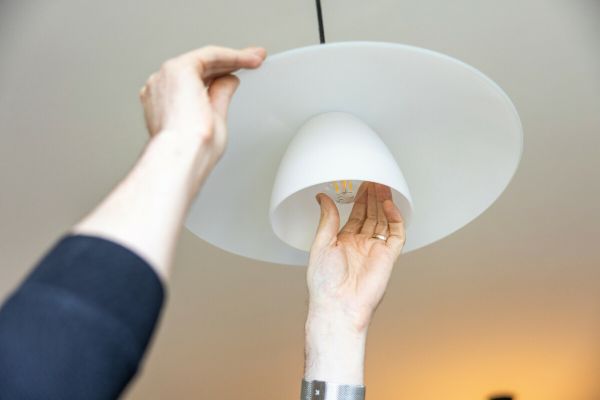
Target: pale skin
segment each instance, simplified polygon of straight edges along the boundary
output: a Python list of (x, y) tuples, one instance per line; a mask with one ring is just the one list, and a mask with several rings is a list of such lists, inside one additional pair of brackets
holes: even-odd
[[(321, 218), (315, 239), (311, 250), (307, 275), (309, 294), (309, 310), (306, 324), (305, 379), (359, 385), (364, 385), (364, 356), (367, 331), (375, 310), (384, 295), (394, 264), (400, 253), (405, 241), (403, 221), (399, 209), (394, 205), (389, 187), (371, 183), (362, 183), (347, 224), (339, 231), (340, 220), (337, 208), (332, 200), (324, 194), (318, 194), (317, 199), (321, 207)], [(387, 240), (373, 238), (374, 233), (385, 236)]]
[[(192, 200), (223, 153), (227, 140), (226, 120), (228, 107), (240, 80), (231, 74), (240, 69), (259, 68), (266, 56), (266, 50), (256, 47), (238, 50), (209, 46), (181, 55), (166, 62), (148, 80), (141, 90), (140, 95), (150, 139), (141, 157), (126, 178), (87, 216), (72, 229), (74, 233), (104, 237), (126, 246), (145, 258), (163, 281), (167, 282), (171, 273), (176, 244)], [(309, 309), (306, 325), (306, 352), (305, 379), (351, 384), (363, 384), (364, 355), (367, 330), (374, 312), (384, 293), (394, 264), (404, 244), (404, 229), (400, 212), (392, 202), (389, 188), (379, 185), (366, 183), (361, 186), (349, 222), (340, 230), (339, 214), (333, 201), (323, 193), (317, 196), (321, 209), (321, 218), (311, 251), (307, 274)], [(386, 236), (387, 240), (373, 239), (374, 232)]]
[(211, 46), (189, 52), (167, 61), (161, 67), (159, 71), (151, 75), (140, 91), (140, 95), (150, 139), (141, 157), (129, 174), (96, 209), (72, 229), (76, 233), (101, 236), (126, 245), (148, 261), (163, 280), (168, 280), (171, 271), (176, 244), (185, 216), (196, 193), (224, 151), (227, 139), (226, 116), (229, 103), (239, 83), (238, 78), (231, 74), (240, 68), (258, 68), (266, 57), (266, 51), (261, 48), (235, 50)]

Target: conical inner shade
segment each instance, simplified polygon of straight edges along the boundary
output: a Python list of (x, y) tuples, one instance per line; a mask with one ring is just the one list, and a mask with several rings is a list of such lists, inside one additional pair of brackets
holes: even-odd
[(290, 143), (282, 159), (274, 182), (270, 206), (270, 219), (273, 230), (279, 239), (291, 246), (300, 250), (308, 251), (311, 246), (319, 220), (320, 210), (314, 196), (321, 192), (326, 193), (334, 200), (340, 213), (341, 224), (345, 223), (352, 208), (355, 195), (361, 183), (367, 181), (383, 184), (391, 188), (393, 199), (401, 211), (406, 223), (409, 223), (413, 207), (408, 186), (396, 161), (380, 137), (366, 124), (351, 114), (340, 112), (327, 112), (313, 117), (303, 124)]

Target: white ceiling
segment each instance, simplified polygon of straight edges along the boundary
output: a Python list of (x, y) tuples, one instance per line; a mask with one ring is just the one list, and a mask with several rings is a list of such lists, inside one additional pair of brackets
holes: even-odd
[[(600, 0), (523, 0), (489, 1), (323, 0), (327, 41), (376, 40), (413, 44), (446, 53), (479, 68), (503, 87), (517, 106), (524, 124), (525, 146), (521, 167), (507, 191), (487, 213), (444, 241), (402, 257), (397, 266), (384, 302), (378, 310), (369, 338), (366, 375), (369, 399), (480, 400), (493, 391), (515, 392), (519, 400), (590, 400), (600, 398), (600, 256), (597, 243), (600, 237)], [(239, 0), (199, 1), (0, 1), (0, 252), (4, 264), (0, 271), (0, 296), (5, 297), (49, 245), (97, 202), (124, 175), (140, 152), (146, 137), (136, 94), (147, 76), (167, 57), (209, 43), (238, 47), (261, 44), (273, 53), (318, 41), (314, 1)], [(227, 254), (185, 232), (179, 248), (177, 266), (162, 324), (143, 371), (126, 399), (256, 398), (277, 400), (297, 398), (303, 359), (303, 328), (305, 308), (304, 269), (265, 264)]]

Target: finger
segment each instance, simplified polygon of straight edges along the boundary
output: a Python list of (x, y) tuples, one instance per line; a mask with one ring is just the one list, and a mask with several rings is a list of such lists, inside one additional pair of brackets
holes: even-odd
[(210, 86), (208, 92), (211, 104), (216, 113), (220, 115), (224, 119), (226, 119), (228, 108), (232, 97), (239, 85), (239, 78), (232, 75), (225, 75), (227, 76), (220, 77), (214, 80)]
[(319, 193), (317, 196), (317, 202), (319, 203), (321, 211), (321, 215), (319, 224), (313, 246), (322, 247), (330, 245), (336, 242), (339, 228), (339, 214), (337, 208), (332, 199), (323, 193)]
[(247, 68), (251, 69), (259, 67), (262, 63), (266, 56), (266, 51), (262, 48), (250, 48), (242, 50), (236, 50), (227, 48), (212, 46), (208, 46), (185, 54), (179, 57), (182, 63), (190, 64), (196, 67), (204, 80), (216, 76), (228, 74), (242, 68)]
[(241, 50), (246, 51), (252, 52), (257, 55), (261, 57), (264, 60), (267, 56), (267, 52), (265, 48), (261, 47), (257, 47), (251, 46), (253, 47), (248, 47)]
[(389, 231), (389, 236), (385, 244), (392, 250), (395, 257), (399, 257), (405, 242), (405, 231), (403, 218), (399, 210), (392, 200), (388, 199), (383, 202), (383, 208), (388, 221)]
[(361, 230), (361, 234), (365, 234), (371, 236), (373, 235), (375, 228), (377, 224), (377, 202), (374, 184), (369, 181), (367, 189), (367, 208), (366, 215), (367, 215)]
[[(216, 65), (209, 71), (202, 76), (206, 79), (213, 77), (231, 73), (235, 72), (235, 70), (242, 68), (248, 68), (252, 69), (256, 66), (241, 66), (236, 68), (232, 70), (232, 64), (228, 63), (222, 65)], [(266, 50), (262, 48), (249, 48), (241, 50), (237, 50), (235, 51), (248, 52), (260, 58), (260, 64), (266, 57)]]
[(341, 233), (345, 233), (354, 234), (359, 233), (363, 225), (364, 221), (366, 217), (367, 203), (367, 190), (368, 184), (364, 182), (360, 186), (357, 193), (352, 210), (347, 222), (342, 229)]
[(377, 198), (383, 203), (386, 200), (392, 200), (392, 195), (390, 187), (387, 186), (382, 184), (373, 184), (375, 185)]
[(379, 184), (374, 184), (376, 196), (377, 204), (377, 224), (374, 230), (374, 234), (382, 235), (386, 237), (388, 236), (388, 221), (385, 214), (383, 206), (383, 202), (386, 200), (391, 199), (391, 190), (387, 186)]

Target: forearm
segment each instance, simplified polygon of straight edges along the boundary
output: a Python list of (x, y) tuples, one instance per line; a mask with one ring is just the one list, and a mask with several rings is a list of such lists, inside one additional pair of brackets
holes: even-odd
[(226, 113), (239, 80), (230, 74), (241, 68), (258, 68), (266, 56), (264, 49), (254, 48), (239, 51), (211, 46), (187, 53), (163, 63), (161, 69), (150, 76), (140, 92), (148, 132), (152, 138), (134, 168), (100, 205), (73, 228), (73, 235), (60, 242), (25, 281), (0, 311), (0, 398), (72, 398), (99, 399), (116, 398), (135, 373), (155, 326), (163, 301), (163, 286), (158, 277), (164, 280), (168, 277), (178, 237), (190, 204), (202, 183), (224, 150), (226, 139)]
[(315, 380), (350, 385), (364, 385), (364, 361), (367, 330), (358, 331), (343, 320), (332, 315), (309, 312), (305, 329), (305, 369), (304, 380), (309, 381)]
[(241, 68), (258, 68), (267, 54), (263, 48), (251, 48), (241, 51), (210, 46), (181, 55), (165, 62), (159, 70), (150, 76), (140, 92), (147, 128), (152, 138), (140, 159), (132, 171), (125, 179), (93, 212), (74, 228), (75, 233), (96, 235), (108, 238), (133, 250), (148, 261), (163, 280), (168, 277), (179, 233), (191, 202), (202, 183), (224, 150), (226, 139), (226, 115), (230, 100), (240, 80), (230, 74)]
[(208, 172), (214, 160), (210, 160), (208, 156), (203, 157), (203, 143), (198, 139), (180, 135), (175, 132), (162, 132), (151, 139), (142, 155), (131, 172), (109, 195), (101, 204), (72, 229), (75, 233), (95, 235), (112, 240), (131, 249), (147, 260), (163, 280), (168, 277), (178, 237), (189, 206), (199, 186)]

